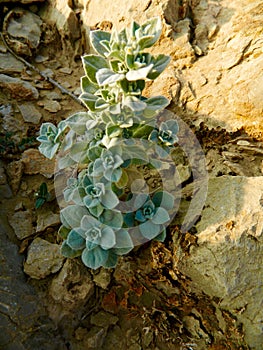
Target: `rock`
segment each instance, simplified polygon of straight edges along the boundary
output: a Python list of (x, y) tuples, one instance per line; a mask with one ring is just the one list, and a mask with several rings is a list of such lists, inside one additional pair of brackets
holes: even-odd
[(22, 240), (27, 237), (31, 236), (34, 232), (33, 226), (32, 223), (32, 213), (29, 209), (24, 211), (20, 211), (16, 212), (12, 215), (9, 216), (8, 220), (15, 233), (15, 234), (19, 240)]
[(23, 163), (19, 160), (20, 161), (14, 161), (8, 164), (7, 168), (7, 172), (9, 179), (9, 183), (11, 186), (12, 190), (14, 194), (15, 195), (18, 191), (20, 187), (24, 167)]
[(32, 56), (32, 50), (36, 49), (40, 43), (41, 33), (41, 28), (42, 22), (41, 18), (37, 15), (31, 12), (21, 8), (15, 8), (9, 12), (6, 16), (4, 20), (3, 27), (5, 33), (7, 33), (5, 38), (8, 44), (17, 54), (21, 55)]
[(32, 278), (36, 279), (40, 279), (44, 278), (53, 273), (55, 273), (60, 270), (63, 264), (65, 258), (61, 255), (60, 250), (60, 246), (56, 244), (49, 243), (49, 242), (40, 238), (36, 238), (29, 247), (26, 261), (24, 265), (24, 272)]
[(33, 286), (28, 283), (23, 272), (23, 257), (18, 251), (17, 245), (11, 242), (8, 238), (12, 234), (11, 229), (4, 224), (4, 216), (1, 212), (0, 219), (0, 298), (1, 302), (0, 311), (0, 348), (7, 350), (21, 350), (25, 349), (30, 350), (40, 349), (57, 350), (67, 350), (64, 339), (57, 329), (57, 327), (50, 319), (44, 306), (44, 300), (40, 298)]
[(118, 321), (119, 320), (118, 317), (115, 316), (110, 313), (103, 311), (101, 311), (94, 315), (91, 315), (91, 317), (90, 321), (93, 325), (105, 328), (107, 328), (111, 325), (115, 325)]
[[(247, 133), (262, 140), (263, 131), (262, 116), (263, 107), (262, 94), (262, 79), (263, 59), (262, 50), (263, 36), (260, 23), (263, 19), (262, 3), (258, 0), (251, 2), (245, 0), (239, 1), (235, 0), (231, 2), (231, 6), (226, 2), (215, 3), (206, 0), (192, 4), (191, 9), (195, 26), (195, 38), (193, 44), (201, 48), (202, 53), (198, 60), (193, 61), (189, 69), (181, 71), (180, 81), (181, 85), (181, 93), (185, 88), (188, 92), (188, 96), (180, 93), (180, 100), (187, 112), (196, 118), (197, 124), (203, 121), (210, 127), (221, 126), (229, 131), (233, 131), (244, 128)], [(206, 84), (200, 84), (201, 77), (205, 78)]]
[(4, 74), (15, 73), (20, 73), (22, 72), (24, 68), (24, 64), (15, 58), (11, 53), (7, 52), (8, 53), (0, 53), (0, 73), (6, 73)]
[(75, 49), (78, 50), (78, 47), (76, 47), (76, 42), (81, 36), (81, 32), (78, 18), (76, 14), (70, 6), (70, 3), (65, 3), (64, 1), (58, 0), (50, 3), (45, 7), (40, 10), (40, 15), (43, 20), (48, 23), (55, 24), (60, 35), (62, 40), (62, 43), (65, 55), (69, 55), (71, 59), (70, 55), (74, 54)]
[(210, 179), (206, 203), (200, 220), (197, 224), (197, 245), (191, 247), (189, 256), (181, 256), (177, 266), (191, 281), (191, 289), (199, 294), (204, 292), (212, 298), (220, 300), (220, 308), (232, 313), (239, 323), (242, 323), (245, 334), (245, 340), (252, 349), (261, 349), (263, 341), (262, 325), (263, 313), (263, 303), (262, 299), (263, 291), (262, 281), (263, 277), (263, 214), (262, 205), (263, 177), (237, 177), (224, 176)]
[(0, 74), (0, 87), (4, 90), (2, 91), (8, 93), (11, 97), (17, 100), (37, 100), (39, 96), (38, 90), (29, 83), (18, 78), (13, 78), (9, 76), (4, 74)]
[(72, 74), (72, 69), (69, 67), (63, 67), (59, 69), (59, 72), (62, 73), (69, 75)]
[(59, 102), (53, 100), (49, 100), (44, 102), (44, 109), (50, 112), (51, 113), (55, 113), (61, 110), (61, 106)]
[(62, 269), (58, 275), (52, 281), (50, 288), (50, 294), (56, 303), (62, 304), (64, 312), (65, 311), (77, 310), (77, 308), (83, 306), (88, 300), (92, 295), (94, 291), (94, 285), (92, 281), (91, 276), (88, 271), (86, 267), (81, 263), (75, 260), (68, 259), (65, 263)]
[(49, 227), (55, 226), (60, 224), (60, 215), (58, 214), (56, 214), (51, 211), (48, 211), (42, 210), (38, 212), (37, 221), (37, 225), (36, 232), (40, 232), (44, 231)]
[(59, 93), (52, 91), (53, 92), (48, 92), (46, 95), (46, 97), (50, 100), (58, 100), (58, 101), (62, 99), (61, 95)]
[(108, 285), (110, 284), (111, 278), (111, 272), (107, 269), (101, 268), (99, 272), (93, 275), (93, 280), (95, 284), (99, 287), (103, 289), (107, 289)]
[(82, 344), (80, 348), (76, 348), (80, 350), (84, 348), (87, 349), (101, 349), (102, 346), (104, 342), (106, 334), (106, 330), (102, 328), (98, 327), (92, 327), (88, 332), (86, 329), (79, 327), (76, 331), (75, 335), (77, 339), (81, 339), (83, 343)]
[(22, 161), (24, 165), (24, 173), (28, 175), (41, 174), (47, 178), (51, 178), (54, 174), (55, 162), (54, 160), (50, 160), (46, 158), (36, 149), (28, 149), (22, 153)]
[(33, 104), (29, 103), (21, 105), (18, 106), (25, 122), (27, 122), (35, 124), (39, 124), (40, 121), (42, 117), (42, 114), (35, 108)]

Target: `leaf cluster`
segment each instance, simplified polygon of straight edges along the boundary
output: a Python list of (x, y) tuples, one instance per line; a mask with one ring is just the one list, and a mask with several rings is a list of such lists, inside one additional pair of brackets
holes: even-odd
[[(129, 253), (137, 242), (152, 239), (164, 240), (165, 236), (165, 227), (170, 221), (169, 211), (173, 206), (173, 197), (165, 191), (159, 191), (153, 194), (132, 193), (130, 185), (134, 180), (134, 167), (143, 164), (147, 165), (152, 164), (154, 158), (166, 158), (177, 139), (178, 126), (175, 120), (164, 122), (158, 128), (155, 117), (170, 103), (164, 96), (158, 96), (147, 98), (143, 96), (146, 80), (155, 80), (169, 64), (170, 58), (162, 54), (155, 56), (143, 51), (156, 43), (160, 36), (162, 28), (160, 18), (155, 17), (140, 25), (134, 21), (129, 30), (124, 28), (120, 33), (115, 31), (111, 33), (99, 30), (91, 32), (90, 39), (96, 54), (85, 55), (82, 59), (85, 74), (81, 79), (82, 93), (80, 97), (87, 107), (87, 112), (77, 112), (61, 122), (56, 126), (51, 123), (44, 123), (41, 127), (38, 139), (41, 143), (39, 147), (40, 152), (50, 159), (59, 153), (58, 167), (62, 169), (74, 166), (78, 169), (76, 176), (68, 179), (67, 186), (64, 190), (64, 199), (68, 204), (61, 212), (62, 225), (59, 232), (64, 241), (61, 249), (64, 256), (71, 258), (79, 256), (87, 267), (96, 269), (102, 266), (109, 268), (116, 266), (118, 256)], [(158, 160), (153, 163), (158, 167)]]

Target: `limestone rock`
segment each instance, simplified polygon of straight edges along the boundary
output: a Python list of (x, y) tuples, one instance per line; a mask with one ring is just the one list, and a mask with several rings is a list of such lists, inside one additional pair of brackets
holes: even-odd
[(6, 74), (13, 73), (22, 72), (24, 68), (24, 64), (15, 58), (12, 54), (8, 52), (9, 53), (0, 53), (0, 73), (4, 73)]
[(196, 226), (197, 230), (198, 245), (191, 248), (189, 256), (180, 256), (178, 268), (191, 279), (191, 288), (197, 293), (205, 292), (212, 298), (220, 298), (220, 308), (230, 311), (244, 327), (245, 340), (252, 349), (260, 349), (263, 342), (262, 324), (263, 312), (263, 302), (262, 298), (263, 292), (263, 217), (262, 198), (263, 188), (263, 177), (236, 177), (224, 176), (210, 180), (206, 203), (200, 220)]
[(31, 12), (21, 8), (15, 8), (8, 13), (4, 19), (3, 28), (6, 35), (5, 39), (11, 48), (18, 54), (23, 55), (32, 56), (32, 50), (36, 49), (40, 43), (41, 31), (42, 20), (39, 16)]
[(23, 239), (32, 235), (34, 230), (33, 231), (32, 218), (32, 213), (29, 209), (24, 211), (19, 211), (14, 213), (13, 215), (9, 216), (8, 220), (14, 231), (18, 239), (23, 240)]
[(49, 227), (55, 226), (60, 224), (60, 218), (59, 214), (56, 214), (51, 211), (47, 211), (43, 209), (38, 212), (37, 221), (37, 225), (36, 232), (41, 232), (45, 230)]
[(0, 74), (0, 88), (4, 90), (3, 91), (8, 93), (11, 97), (17, 100), (37, 100), (39, 96), (38, 90), (29, 83), (18, 78), (13, 78), (9, 76), (4, 74)]
[(40, 15), (43, 20), (49, 23), (55, 24), (61, 37), (62, 41), (63, 48), (65, 51), (65, 55), (70, 55), (75, 50), (75, 46), (76, 42), (81, 36), (79, 21), (74, 11), (70, 6), (71, 2), (65, 2), (61, 0), (58, 0), (51, 2), (45, 7), (40, 11)]
[(54, 100), (49, 100), (44, 103), (44, 109), (52, 113), (55, 113), (59, 111), (60, 109), (61, 111), (61, 107), (60, 103)]
[[(263, 104), (262, 99), (262, 79), (263, 59), (262, 52), (263, 35), (260, 24), (263, 19), (263, 9), (261, 1), (234, 0), (230, 3), (226, 0), (219, 3), (205, 0), (195, 2), (191, 5), (195, 30), (195, 38), (192, 46), (200, 48), (199, 59), (194, 61), (188, 70), (183, 70), (180, 78), (181, 90), (180, 100), (187, 113), (195, 116), (198, 123), (203, 121), (210, 127), (219, 126), (231, 131), (243, 128), (251, 135), (261, 139), (263, 134), (262, 121)], [(188, 90), (188, 96), (182, 93), (184, 89)], [(205, 78), (205, 83), (201, 82)]]
[(93, 293), (94, 289), (94, 285), (92, 281), (91, 277), (87, 269), (80, 263), (75, 260), (68, 259), (65, 263), (63, 267), (58, 276), (53, 279), (50, 288), (50, 294), (55, 301), (63, 306), (63, 310), (75, 310), (86, 302), (90, 298)]
[(24, 165), (24, 173), (29, 175), (38, 174), (40, 174), (39, 173), (48, 178), (52, 177), (54, 173), (54, 168), (55, 166), (54, 161), (50, 160), (46, 158), (36, 149), (29, 149), (25, 151), (24, 151), (22, 155), (22, 161)]
[(39, 124), (42, 114), (35, 108), (33, 104), (29, 103), (26, 103), (18, 106), (25, 122), (27, 122), (35, 124)]
[(107, 289), (108, 285), (110, 284), (111, 278), (111, 272), (107, 269), (101, 268), (99, 272), (93, 275), (93, 280), (95, 284), (103, 289)]
[(28, 255), (26, 261), (24, 265), (24, 272), (34, 279), (41, 279), (47, 277), (47, 276), (60, 270), (63, 264), (64, 258), (60, 252), (60, 246), (56, 244), (49, 243), (49, 242), (40, 238), (36, 238), (29, 247), (28, 251)]

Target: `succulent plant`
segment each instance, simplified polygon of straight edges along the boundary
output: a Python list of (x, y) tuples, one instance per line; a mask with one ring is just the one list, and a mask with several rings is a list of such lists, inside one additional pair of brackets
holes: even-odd
[(44, 123), (41, 127), (38, 139), (40, 152), (50, 159), (58, 153), (58, 168), (62, 170), (68, 167), (75, 168), (75, 175), (69, 178), (63, 192), (66, 205), (60, 212), (62, 226), (58, 233), (64, 239), (61, 249), (62, 254), (69, 258), (81, 257), (84, 264), (89, 268), (96, 269), (102, 266), (109, 268), (115, 267), (120, 255), (128, 254), (139, 240), (139, 235), (144, 240), (158, 239), (163, 241), (165, 237), (165, 228), (171, 220), (170, 211), (173, 207), (174, 200), (172, 195), (160, 189), (151, 193), (137, 193), (129, 207), (132, 184), (138, 175), (142, 176), (136, 167), (142, 164), (149, 168), (154, 164), (158, 164), (158, 160), (152, 158), (155, 154), (168, 153), (177, 141), (178, 126), (175, 120), (163, 121), (158, 128), (156, 116), (170, 103), (164, 96), (155, 96), (147, 98), (143, 95), (147, 80), (154, 80), (159, 76), (170, 62), (170, 57), (160, 54), (156, 56), (144, 51), (156, 43), (160, 37), (162, 29), (161, 18), (155, 17), (140, 25), (134, 21), (129, 29), (124, 29), (120, 32), (92, 31), (90, 35), (91, 43), (96, 53), (83, 56), (82, 61), (85, 73), (81, 80), (82, 91), (80, 98), (88, 108), (87, 112), (77, 112), (56, 126), (51, 123)]

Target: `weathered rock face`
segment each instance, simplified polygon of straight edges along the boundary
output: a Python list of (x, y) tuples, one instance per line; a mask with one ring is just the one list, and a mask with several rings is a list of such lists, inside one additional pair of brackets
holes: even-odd
[(182, 255), (177, 250), (178, 268), (192, 280), (191, 285), (192, 289), (198, 294), (202, 291), (212, 297), (220, 299), (220, 307), (231, 312), (244, 327), (246, 342), (254, 349), (261, 349), (263, 341), (262, 323), (263, 313), (263, 303), (262, 299), (263, 291), (263, 202), (263, 177), (256, 177), (252, 178), (223, 176), (219, 178), (210, 179), (208, 194), (205, 207), (200, 221), (197, 225), (197, 246), (192, 247), (188, 256)]
[(262, 97), (262, 83), (263, 79), (262, 72), (263, 61), (262, 50), (263, 32), (260, 24), (263, 18), (263, 6), (261, 1), (253, 1), (244, 0), (240, 1), (221, 1), (220, 4), (210, 1), (195, 1), (192, 6), (193, 20), (195, 26), (193, 46), (196, 54), (196, 60), (188, 70), (182, 70), (181, 80), (185, 82), (179, 100), (187, 110), (198, 116), (198, 120), (205, 119), (209, 125), (219, 125), (230, 130), (236, 130), (243, 126), (246, 130), (254, 135), (262, 138), (262, 112), (263, 108)]
[(226, 0), (215, 2), (208, 0), (185, 2), (179, 6), (179, 2), (166, 0), (145, 2), (135, 1), (129, 4), (120, 0), (114, 2), (100, 1), (99, 10), (97, 0), (79, 0), (76, 5), (80, 10), (78, 14), (83, 22), (82, 29), (72, 30), (77, 27), (75, 15), (76, 9), (64, 6), (64, 2), (59, 0), (53, 2), (44, 18), (56, 22), (58, 29), (64, 33), (70, 33), (70, 41), (74, 42), (73, 34), (77, 37), (80, 30), (85, 33), (83, 41), (87, 41), (88, 28), (109, 30), (113, 27), (118, 29), (126, 27), (133, 20), (141, 22), (148, 18), (158, 15), (163, 18), (164, 28), (162, 37), (154, 51), (168, 54), (173, 58), (170, 67), (156, 82), (153, 88), (149, 87), (147, 94), (163, 94), (175, 102), (177, 112), (191, 114), (191, 119), (195, 118), (197, 124), (203, 121), (211, 127), (220, 126), (230, 131), (243, 128), (252, 135), (262, 139), (262, 113), (263, 109), (262, 92), (263, 79), (262, 74), (263, 63), (262, 48), (263, 34), (262, 30), (263, 8), (261, 1), (235, 0), (230, 2)]

